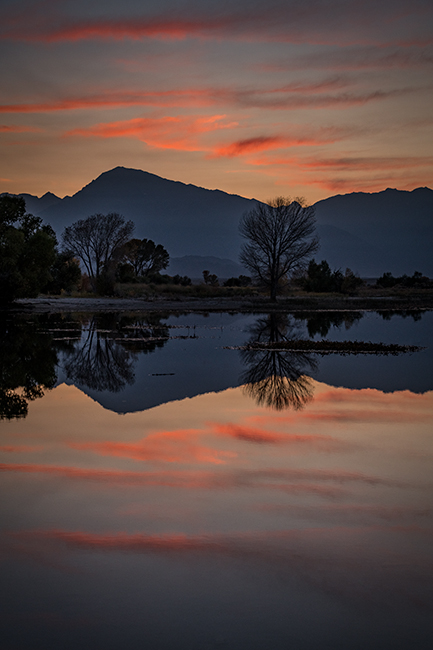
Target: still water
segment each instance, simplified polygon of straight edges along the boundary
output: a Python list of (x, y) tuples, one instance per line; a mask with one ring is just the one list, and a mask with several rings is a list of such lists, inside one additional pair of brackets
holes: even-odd
[[(213, 649), (432, 648), (433, 635), (433, 353), (432, 349), (433, 313), (329, 313), (320, 314), (247, 315), (243, 314), (116, 314), (48, 316), (1, 321), (0, 451), (1, 459), (0, 553), (1, 577), (0, 648), (5, 649)], [(278, 341), (293, 337), (381, 342), (425, 346), (422, 351), (394, 356), (305, 354), (238, 349), (250, 341)]]

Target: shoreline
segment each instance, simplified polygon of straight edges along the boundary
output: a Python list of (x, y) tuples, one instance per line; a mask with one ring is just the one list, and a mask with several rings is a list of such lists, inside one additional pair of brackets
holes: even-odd
[(167, 298), (159, 296), (148, 298), (125, 298), (91, 297), (87, 298), (63, 297), (58, 298), (42, 297), (31, 299), (21, 299), (1, 311), (5, 313), (34, 314), (76, 312), (114, 312), (125, 311), (148, 312), (239, 312), (252, 313), (330, 311), (425, 311), (433, 309), (433, 296), (384, 296), (371, 297), (321, 296), (303, 297), (293, 296), (279, 298), (275, 304), (267, 298), (253, 297), (185, 297)]

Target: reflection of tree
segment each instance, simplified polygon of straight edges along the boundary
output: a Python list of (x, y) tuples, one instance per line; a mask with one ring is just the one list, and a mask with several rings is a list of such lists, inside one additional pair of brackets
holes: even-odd
[(28, 412), (28, 402), (43, 396), (45, 390), (53, 388), (57, 379), (56, 373), (57, 355), (51, 344), (51, 336), (47, 333), (41, 332), (40, 327), (45, 323), (46, 317), (30, 320), (17, 317), (0, 318), (0, 419), (25, 418)]
[(156, 317), (140, 318), (121, 316), (114, 314), (98, 314), (82, 321), (84, 337), (68, 351), (64, 367), (67, 377), (74, 382), (94, 390), (118, 392), (124, 388), (126, 384), (134, 384), (134, 367), (138, 352), (151, 352), (158, 346), (163, 346), (168, 339), (168, 329), (162, 325)]
[(306, 320), (308, 332), (310, 337), (314, 337), (317, 333), (322, 337), (326, 336), (332, 326), (339, 328), (344, 324), (345, 329), (348, 330), (363, 317), (363, 312), (338, 312), (326, 311), (324, 312), (299, 312), (296, 317), (298, 319)]
[[(297, 410), (301, 408), (313, 398), (312, 379), (304, 374), (306, 370), (314, 370), (317, 366), (311, 355), (304, 353), (263, 349), (247, 349), (241, 351), (242, 359), (247, 367), (241, 379), (245, 386), (245, 391), (256, 400), (259, 405), (265, 405), (280, 410), (291, 407)], [(248, 344), (265, 344), (282, 342), (294, 337), (293, 328), (287, 315), (274, 313), (257, 320), (251, 331), (252, 336)]]
[(392, 317), (396, 316), (400, 316), (405, 319), (411, 316), (414, 322), (420, 321), (423, 315), (423, 312), (419, 310), (402, 310), (384, 311), (378, 310), (377, 313), (384, 319), (382, 320), (390, 321)]

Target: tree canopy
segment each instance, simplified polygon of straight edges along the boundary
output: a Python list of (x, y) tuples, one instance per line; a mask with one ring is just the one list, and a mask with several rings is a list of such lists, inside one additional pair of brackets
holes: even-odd
[(121, 261), (131, 266), (135, 277), (147, 276), (159, 273), (169, 265), (169, 254), (161, 244), (156, 245), (152, 240), (144, 239), (131, 239), (124, 244), (121, 251)]
[(124, 217), (116, 212), (105, 215), (98, 213), (76, 222), (65, 228), (62, 238), (63, 248), (81, 260), (89, 277), (97, 282), (103, 272), (108, 272), (116, 257), (120, 254), (121, 248), (131, 236), (134, 229), (133, 221), (126, 221)]
[(51, 226), (42, 224), (42, 220), (36, 216), (26, 213), (25, 201), (22, 197), (10, 195), (2, 195), (0, 199), (0, 303), (7, 303), (19, 298), (36, 297), (40, 291), (51, 279), (50, 269), (56, 259), (56, 238)]
[(278, 197), (265, 204), (260, 203), (252, 210), (243, 215), (239, 227), (241, 235), (246, 241), (241, 250), (240, 259), (241, 263), (252, 272), (254, 279), (269, 289), (272, 300), (276, 300), (277, 294), (283, 282), (292, 274), (296, 273), (305, 268), (306, 260), (311, 257), (318, 248), (318, 240), (314, 237), (315, 225), (315, 212), (314, 207), (304, 205), (303, 199), (292, 200), (284, 197)]

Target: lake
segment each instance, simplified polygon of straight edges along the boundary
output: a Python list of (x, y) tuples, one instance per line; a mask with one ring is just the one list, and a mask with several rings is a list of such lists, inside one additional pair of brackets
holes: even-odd
[[(433, 629), (433, 312), (322, 312), (266, 315), (231, 313), (144, 314), (128, 313), (3, 316), (1, 323), (0, 443), (2, 496), (0, 521), (1, 593), (0, 634), (2, 649), (230, 649), (431, 649)], [(294, 338), (383, 342), (420, 346), (419, 351), (395, 355), (306, 353), (268, 350), (265, 344)], [(264, 345), (257, 350), (246, 345), (254, 340)]]

